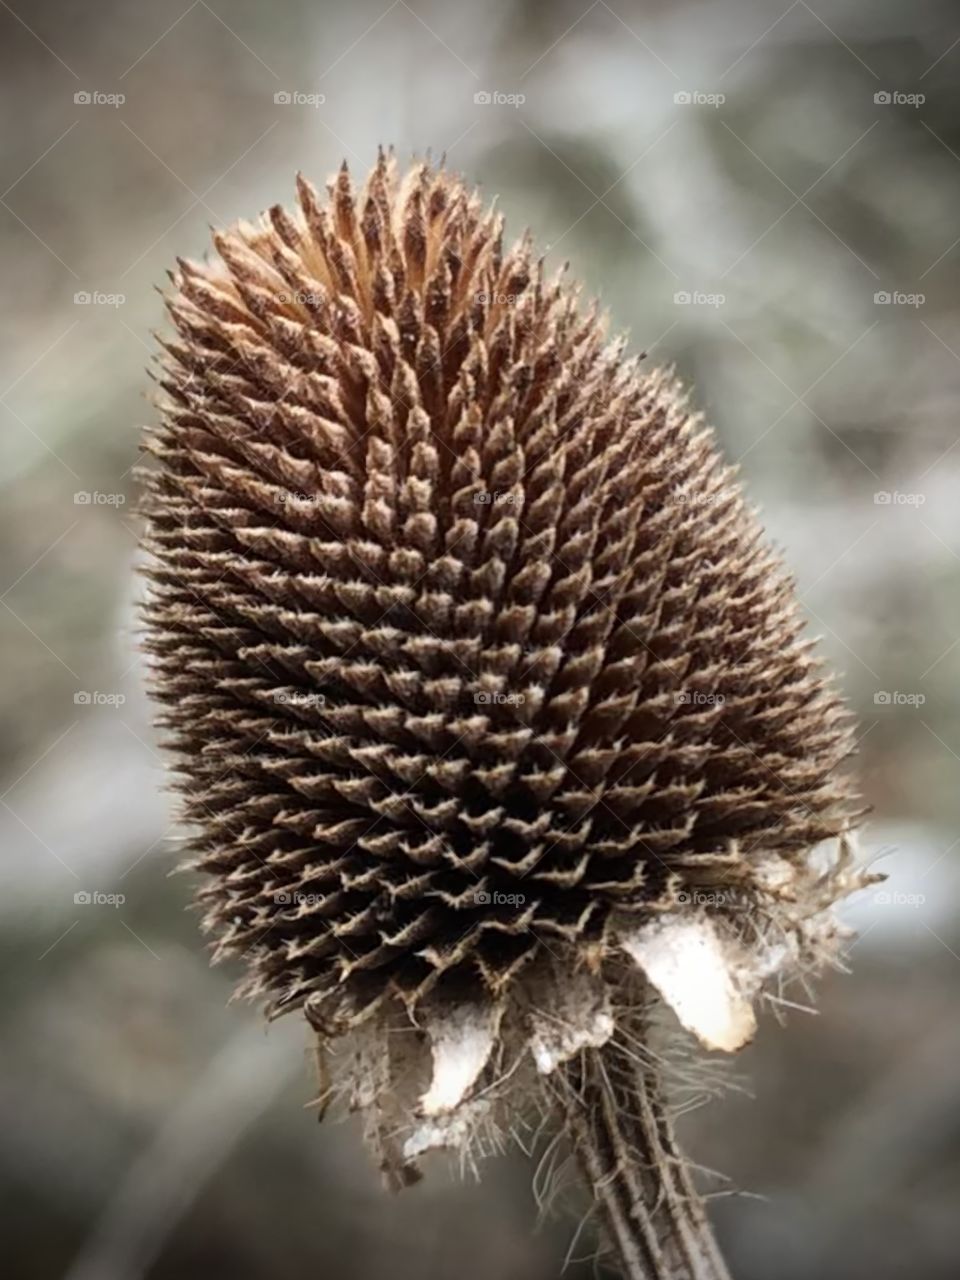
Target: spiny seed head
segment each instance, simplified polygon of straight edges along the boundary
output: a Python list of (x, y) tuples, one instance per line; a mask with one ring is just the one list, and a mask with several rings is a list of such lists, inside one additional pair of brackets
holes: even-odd
[(426, 1009), (490, 1009), (494, 1039), (511, 1000), (550, 967), (562, 999), (586, 973), (606, 983), (611, 956), (630, 954), (679, 1011), (647, 952), (667, 923), (743, 939), (743, 909), (793, 902), (792, 928), (836, 896), (807, 867), (810, 847), (845, 830), (851, 804), (837, 767), (851, 748), (848, 720), (809, 653), (791, 589), (705, 429), (668, 373), (629, 362), (562, 277), (549, 281), (527, 238), (505, 252), (500, 219), (452, 174), (420, 163), (401, 178), (383, 154), (358, 196), (344, 166), (323, 197), (301, 178), (297, 206), (215, 235), (217, 260), (179, 265), (169, 306), (178, 337), (164, 343), (165, 413), (145, 444), (158, 463), (144, 476), (151, 589), (146, 607), (154, 691), (178, 757), (206, 916), (220, 951), (246, 960), (246, 993), (267, 995), (273, 1011), (300, 1007), (327, 1038), (375, 1018), (418, 1020)]

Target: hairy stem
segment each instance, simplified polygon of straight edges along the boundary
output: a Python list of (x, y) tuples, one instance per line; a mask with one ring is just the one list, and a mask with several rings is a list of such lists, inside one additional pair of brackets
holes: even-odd
[(675, 1138), (672, 1122), (656, 1072), (612, 1044), (600, 1049), (584, 1050), (557, 1072), (555, 1099), (567, 1134), (600, 1213), (607, 1236), (617, 1256), (624, 1280), (731, 1280), (717, 1246), (701, 1200)]

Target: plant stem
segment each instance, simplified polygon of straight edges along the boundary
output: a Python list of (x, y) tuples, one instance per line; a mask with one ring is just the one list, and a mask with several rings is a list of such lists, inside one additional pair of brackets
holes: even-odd
[(560, 1109), (562, 1122), (596, 1203), (625, 1280), (731, 1280), (718, 1249), (701, 1200), (675, 1138), (673, 1126), (657, 1073), (612, 1043), (601, 1049), (585, 1049), (557, 1072), (554, 1099)]

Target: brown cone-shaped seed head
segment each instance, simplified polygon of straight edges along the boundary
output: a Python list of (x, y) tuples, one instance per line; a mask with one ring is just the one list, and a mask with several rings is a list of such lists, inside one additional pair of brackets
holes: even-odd
[(401, 179), (383, 156), (358, 196), (344, 167), (323, 197), (301, 180), (298, 207), (215, 236), (219, 258), (202, 265), (180, 263), (169, 305), (178, 336), (164, 344), (164, 423), (149, 434), (145, 500), (152, 584), (146, 608), (154, 688), (176, 751), (209, 929), (248, 966), (247, 992), (267, 994), (274, 1009), (304, 1006), (315, 1025), (336, 1031), (395, 995), (414, 1008), (431, 988), (504, 993), (536, 954), (568, 946), (601, 957), (613, 924), (683, 907), (689, 886), (724, 883), (748, 893), (753, 866), (775, 855), (790, 861), (844, 828), (850, 806), (836, 768), (851, 747), (846, 717), (809, 654), (791, 590), (714, 445), (668, 374), (629, 363), (562, 279), (549, 284), (527, 240), (503, 252), (500, 219), (452, 174), (419, 164)]

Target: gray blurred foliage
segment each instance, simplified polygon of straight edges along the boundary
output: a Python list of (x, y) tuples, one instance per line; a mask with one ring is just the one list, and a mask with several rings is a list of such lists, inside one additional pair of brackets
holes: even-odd
[[(290, 198), (297, 168), (322, 181), (345, 156), (361, 175), (383, 140), (405, 157), (430, 150), (498, 196), (512, 232), (529, 223), (557, 267), (565, 260), (649, 359), (676, 363), (712, 422), (796, 575), (805, 608), (861, 719), (860, 773), (873, 816), (862, 843), (892, 879), (853, 906), (852, 976), (824, 983), (817, 1018), (791, 1011), (783, 1029), (771, 1018), (733, 1071), (751, 1085), (685, 1120), (690, 1150), (750, 1195), (716, 1199), (719, 1229), (740, 1280), (948, 1278), (960, 1271), (957, 1039), (960, 590), (958, 395), (960, 388), (960, 14), (947, 2), (756, 2), (411, 4), (105, 0), (97, 5), (13, 1), (0, 7), (5, 131), (0, 168), (0, 414), (3, 420), (0, 730), (3, 936), (0, 1182), (9, 1273), (25, 1280), (203, 1276), (387, 1278), (556, 1277), (577, 1218), (536, 1223), (528, 1162), (517, 1153), (489, 1162), (479, 1185), (437, 1165), (424, 1185), (394, 1201), (382, 1193), (352, 1124), (318, 1128), (306, 1104), (313, 1088), (306, 1032), (293, 1021), (263, 1029), (257, 1011), (227, 1004), (232, 974), (209, 969), (184, 878), (167, 879), (179, 849), (136, 656), (134, 466), (139, 424), (153, 417), (145, 371), (163, 315), (156, 288), (175, 257), (206, 253), (208, 228)], [(279, 89), (326, 95), (321, 108), (274, 104)], [(121, 907), (74, 904), (77, 891), (125, 894)], [(521, 107), (474, 103), (482, 89), (526, 95)], [(73, 102), (79, 90), (126, 94), (122, 107)], [(74, 304), (79, 290), (124, 294), (122, 306)], [(925, 295), (921, 306), (875, 303), (878, 291)], [(677, 92), (726, 95), (721, 106), (677, 104)], [(124, 695), (122, 705), (76, 703), (79, 690)], [(875, 102), (875, 93), (924, 94), (922, 106)], [(724, 296), (722, 305), (677, 304), (680, 292)], [(107, 504), (76, 504), (81, 491), (123, 496)]]

